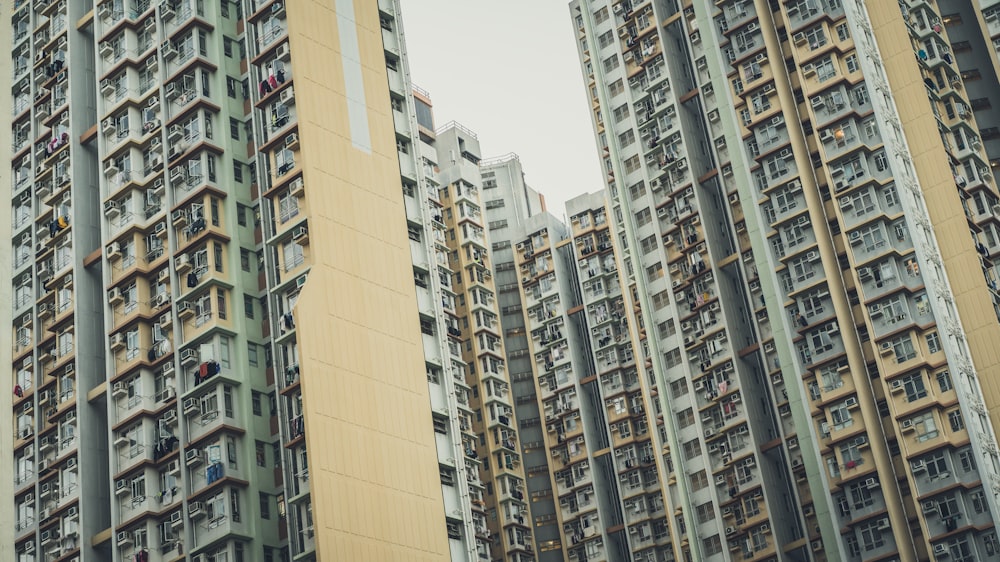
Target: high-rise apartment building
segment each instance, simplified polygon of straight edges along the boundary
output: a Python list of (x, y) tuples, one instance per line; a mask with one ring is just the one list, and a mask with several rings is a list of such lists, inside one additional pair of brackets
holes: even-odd
[(459, 339), (466, 368), (466, 380), (471, 390), (469, 405), (476, 414), (470, 418), (473, 434), (464, 447), (465, 455), (478, 460), (480, 480), (484, 489), (473, 505), (477, 535), (484, 536), (494, 545), (492, 551), (480, 548), (480, 557), (515, 562), (534, 560), (534, 546), (527, 504), (522, 447), (514, 417), (514, 396), (511, 390), (501, 329), (499, 308), (481, 195), (482, 183), (479, 168), (479, 144), (475, 134), (460, 125), (452, 122), (439, 129), (435, 141), (440, 169), (441, 187), (440, 194), (444, 209), (444, 221), (448, 228), (448, 241), (457, 297), (456, 316), (448, 331)]
[(506, 156), (483, 164), (483, 191), (501, 298), (503, 324), (526, 463), (531, 510), (540, 560), (613, 560), (670, 555), (661, 482), (647, 416), (650, 392), (641, 384), (630, 337), (603, 193), (584, 195), (567, 203), (567, 212), (573, 217), (572, 230), (544, 210), (539, 196), (524, 184), (519, 159)]
[(429, 395), (428, 378), (451, 372), (444, 321), (447, 250), (408, 242), (407, 226), (443, 234), (444, 224), (431, 211), (438, 194), (414, 157), (419, 131), (397, 2), (146, 0), (38, 1), (10, 5), (8, 34), (13, 69), (11, 182), (13, 438), (13, 561), (184, 560), (199, 562), (349, 559), (442, 560), (475, 558), (447, 542), (453, 524), (473, 526), (466, 496), (442, 499), (440, 442), (430, 408), (458, 426), (460, 396), (453, 393), (437, 404)]
[(997, 190), (992, 169), (996, 156), (997, 9), (992, 2), (856, 2), (837, 0), (720, 0), (716, 2), (576, 0), (570, 5), (605, 169), (613, 242), (619, 254), (632, 333), (645, 367), (639, 377), (654, 387), (661, 412), (653, 436), (662, 462), (672, 554), (640, 560), (851, 560), (988, 559), (1000, 555), (995, 525), (1000, 487), (1000, 463), (991, 411), (1000, 406), (995, 384), (997, 323)]

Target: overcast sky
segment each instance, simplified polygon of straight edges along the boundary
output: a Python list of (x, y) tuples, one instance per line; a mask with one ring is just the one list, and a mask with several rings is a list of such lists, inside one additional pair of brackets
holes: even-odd
[(579, 194), (604, 189), (575, 43), (576, 39), (567, 0), (402, 0), (403, 24), (413, 83), (431, 93), (437, 125), (455, 120), (477, 133), (485, 158), (514, 152), (519, 155), (529, 184), (546, 195), (550, 212), (562, 218), (564, 201)]

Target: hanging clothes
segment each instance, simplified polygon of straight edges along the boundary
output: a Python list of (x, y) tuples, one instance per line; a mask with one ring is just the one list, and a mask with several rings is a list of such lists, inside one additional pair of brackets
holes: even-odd
[(13, 394), (19, 398), (23, 397), (23, 391), (22, 387), (18, 384), (14, 385)]
[(277, 79), (274, 75), (273, 72), (268, 78), (268, 84), (272, 90), (278, 87), (278, 83)]
[(194, 272), (190, 272), (187, 277), (187, 286), (190, 288), (196, 287), (198, 284), (198, 275)]

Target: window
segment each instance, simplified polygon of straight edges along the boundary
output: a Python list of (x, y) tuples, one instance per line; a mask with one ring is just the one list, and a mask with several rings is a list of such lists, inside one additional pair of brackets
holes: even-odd
[(703, 504), (696, 506), (696, 513), (698, 522), (703, 524), (715, 519), (715, 514), (714, 505), (711, 501)]
[(605, 72), (607, 73), (612, 71), (620, 66), (620, 60), (617, 54), (613, 54), (612, 56), (608, 58), (603, 61), (603, 67)]
[(703, 540), (703, 554), (708, 557), (722, 553), (722, 545), (720, 535), (715, 535)]
[(916, 357), (916, 352), (911, 338), (909, 334), (905, 334), (892, 339), (890, 343), (895, 354), (896, 362), (901, 363), (907, 361)]
[(620, 122), (630, 116), (629, 108), (627, 104), (623, 104), (613, 110), (613, 114), (615, 122)]
[(258, 416), (262, 415), (261, 393), (254, 391), (252, 393), (252, 407), (253, 415)]
[(702, 450), (698, 439), (693, 439), (683, 444), (685, 459), (688, 460), (698, 457), (702, 455)]
[(885, 544), (882, 536), (882, 532), (879, 528), (880, 521), (876, 520), (865, 523), (860, 526), (861, 543), (864, 550), (867, 551), (873, 550), (882, 546)]
[(672, 398), (678, 398), (685, 395), (689, 393), (689, 388), (686, 379), (680, 379), (670, 383), (671, 392)]
[(936, 377), (940, 390), (942, 393), (950, 391), (953, 387), (949, 371), (944, 371), (937, 374)]
[(633, 173), (639, 170), (641, 166), (641, 160), (639, 156), (635, 155), (625, 161), (625, 167), (626, 173)]
[(865, 508), (874, 504), (874, 499), (868, 486), (864, 484), (856, 484), (849, 487), (851, 499), (854, 509), (856, 510)]
[(244, 305), (244, 313), (247, 319), (254, 319), (254, 297), (247, 295), (243, 295)]
[(917, 439), (918, 442), (923, 442), (935, 438), (939, 435), (934, 417), (931, 411), (910, 420), (916, 428), (918, 432)]
[(964, 449), (959, 453), (960, 463), (964, 472), (970, 472), (976, 470), (976, 464), (973, 456), (974, 454), (971, 449)]
[(906, 376), (901, 379), (903, 382), (904, 388), (906, 392), (907, 401), (912, 402), (927, 396), (927, 392), (923, 380), (922, 373), (915, 373)]
[(270, 498), (269, 494), (260, 491), (259, 496), (260, 516), (264, 519), (270, 519)]
[(258, 350), (258, 344), (252, 342), (248, 342), (248, 362), (251, 367), (259, 367)]
[(686, 428), (694, 424), (694, 414), (692, 408), (688, 408), (677, 414), (678, 426), (682, 429)]
[(823, 82), (832, 78), (836, 75), (836, 69), (831, 57), (828, 55), (813, 64), (819, 81)]
[(250, 268), (251, 258), (250, 259), (251, 251), (241, 247), (240, 253), (241, 265), (241, 269), (246, 272), (250, 272)]
[(614, 32), (609, 30), (602, 34), (598, 37), (598, 41), (600, 48), (605, 48), (611, 45), (615, 42)]
[(853, 53), (845, 57), (845, 64), (847, 69), (849, 73), (854, 73), (859, 71), (860, 67), (858, 58), (857, 54)]
[(953, 432), (957, 432), (965, 429), (964, 420), (960, 411), (956, 409), (949, 412), (948, 414), (948, 418), (950, 426)]
[(848, 28), (848, 23), (843, 23), (836, 26), (836, 31), (839, 41), (845, 41), (850, 38), (850, 34)]
[(692, 491), (696, 492), (707, 487), (709, 483), (707, 475), (705, 470), (702, 470), (690, 476), (691, 485)]
[(865, 251), (872, 252), (884, 246), (886, 242), (881, 225), (876, 223), (868, 226), (860, 230)]
[(941, 345), (939, 336), (938, 332), (934, 331), (926, 335), (925, 338), (927, 342), (929, 353), (935, 353), (941, 351)]
[(831, 407), (829, 411), (831, 423), (835, 430), (840, 430), (853, 425), (853, 420), (849, 408), (845, 402), (840, 403)]
[(619, 135), (619, 144), (622, 149), (629, 146), (635, 142), (635, 135), (633, 129), (630, 129)]

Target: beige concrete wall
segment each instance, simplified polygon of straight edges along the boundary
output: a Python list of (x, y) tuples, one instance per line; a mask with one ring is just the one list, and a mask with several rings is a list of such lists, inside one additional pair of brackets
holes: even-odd
[(322, 560), (447, 560), (448, 549), (421, 340), (420, 335), (392, 119), (376, 2), (354, 0), (372, 152), (353, 148), (349, 125), (335, 1), (298, 0), (287, 8), (307, 200), (310, 204), (309, 226), (312, 269), (296, 309), (305, 419), (318, 556)]
[(945, 151), (899, 8), (895, 3), (868, 2), (867, 7), (895, 100), (941, 253), (982, 388), (996, 430), (1000, 432), (1000, 355), (1000, 328), (955, 183), (947, 164), (949, 157)]

